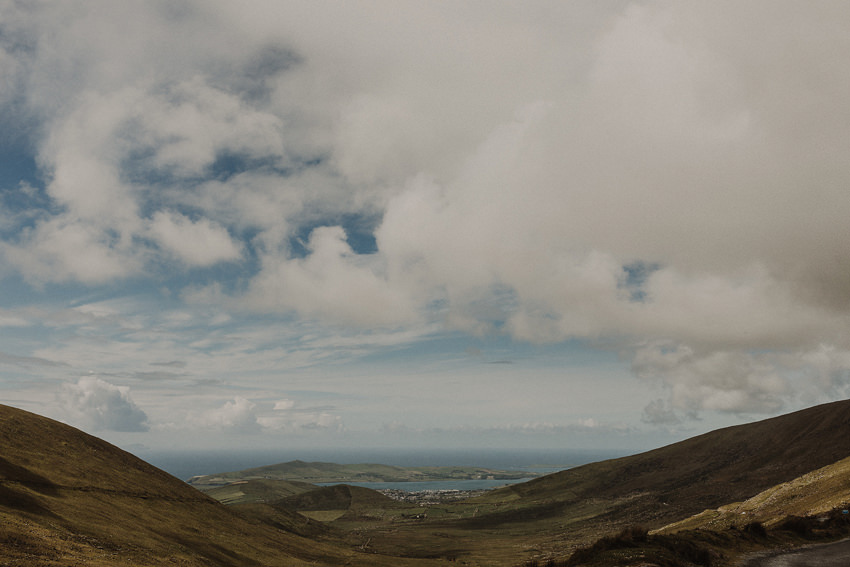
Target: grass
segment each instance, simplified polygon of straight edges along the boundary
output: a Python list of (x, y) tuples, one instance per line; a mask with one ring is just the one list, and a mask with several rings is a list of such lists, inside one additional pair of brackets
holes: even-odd
[(850, 502), (850, 457), (769, 488), (744, 501), (723, 505), (661, 528), (658, 532), (669, 533), (682, 530), (705, 528), (719, 530), (744, 523), (759, 522), (767, 526), (771, 526), (781, 521), (787, 516), (815, 516), (829, 511)]
[(227, 505), (261, 502), (273, 502), (291, 496), (308, 492), (317, 488), (315, 485), (304, 482), (260, 479), (240, 481), (221, 486), (213, 486), (203, 490), (206, 494)]
[[(182, 482), (100, 440), (56, 422), (0, 406), (0, 549), (6, 565), (37, 565), (211, 565), (363, 565), (408, 567), (457, 564), (514, 567), (530, 561), (595, 565), (685, 565), (716, 564), (746, 550), (830, 537), (847, 527), (802, 517), (773, 522), (776, 510), (792, 505), (814, 510), (813, 492), (821, 495), (823, 507), (850, 476), (850, 464), (837, 462), (850, 454), (850, 402), (840, 402), (743, 426), (720, 430), (650, 452), (579, 467), (495, 491), (470, 500), (426, 506), (396, 502), (368, 489), (346, 486), (317, 488), (259, 478), (219, 488), (221, 497), (234, 505), (227, 507)], [(706, 510), (743, 510), (764, 512), (764, 521), (705, 529), (652, 532)]]
[(299, 512), (303, 515), (311, 519), (322, 522), (331, 522), (338, 519), (348, 512), (348, 510), (342, 509), (340, 510), (328, 510), (306, 511)]

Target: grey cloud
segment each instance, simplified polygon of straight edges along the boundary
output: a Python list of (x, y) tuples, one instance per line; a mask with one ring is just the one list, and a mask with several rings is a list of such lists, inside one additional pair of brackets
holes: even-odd
[(670, 408), (669, 403), (662, 399), (656, 399), (651, 402), (644, 408), (642, 420), (647, 423), (654, 425), (677, 425), (682, 422), (674, 410)]
[(238, 90), (247, 101), (256, 104), (269, 102), (269, 98), (273, 93), (276, 87), (271, 83), (282, 73), (302, 62), (302, 57), (291, 49), (281, 45), (274, 44), (259, 48), (256, 52), (249, 55), (247, 59), (218, 74), (218, 78), (213, 80), (223, 88)]

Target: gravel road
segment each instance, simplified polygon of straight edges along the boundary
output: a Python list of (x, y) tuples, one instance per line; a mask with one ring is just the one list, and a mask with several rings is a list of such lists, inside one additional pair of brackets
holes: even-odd
[(850, 563), (850, 538), (838, 542), (827, 544), (810, 546), (784, 554), (752, 558), (741, 564), (741, 567), (847, 567)]

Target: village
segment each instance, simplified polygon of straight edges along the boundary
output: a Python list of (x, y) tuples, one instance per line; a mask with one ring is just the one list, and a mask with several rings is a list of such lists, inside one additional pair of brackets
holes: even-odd
[(395, 500), (403, 502), (416, 503), (422, 506), (426, 506), (448, 502), (462, 500), (474, 497), (479, 496), (487, 491), (486, 489), (466, 490), (452, 489), (434, 489), (418, 491), (408, 491), (397, 489), (384, 489), (377, 491)]

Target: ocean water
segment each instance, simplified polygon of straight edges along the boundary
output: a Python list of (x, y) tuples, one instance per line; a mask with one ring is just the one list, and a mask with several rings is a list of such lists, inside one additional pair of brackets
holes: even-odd
[[(234, 471), (295, 460), (329, 462), (344, 464), (373, 463), (407, 467), (426, 466), (472, 466), (544, 474), (555, 472), (583, 464), (624, 456), (628, 452), (622, 451), (505, 449), (501, 450), (455, 450), (373, 449), (301, 450), (260, 451), (220, 451), (142, 452), (136, 453), (140, 458), (182, 480), (187, 480), (194, 476)], [(438, 488), (479, 489), (470, 483), (484, 483), (483, 488), (494, 488), (512, 481), (486, 481), (451, 481), (455, 484), (462, 483), (460, 487), (443, 484)], [(376, 488), (375, 484), (393, 484), (385, 488), (398, 488), (404, 490), (425, 490), (416, 487), (416, 483), (369, 483), (363, 485)]]

